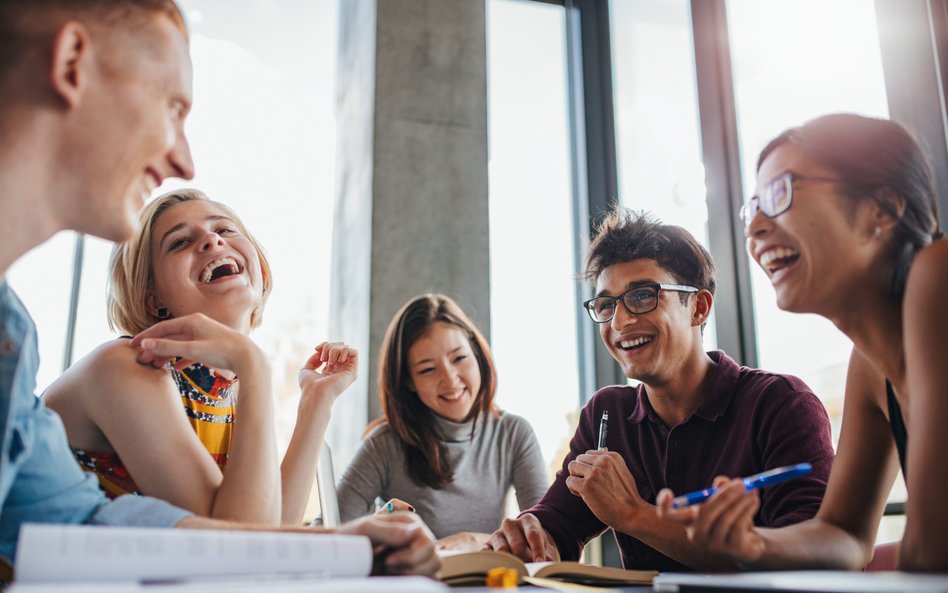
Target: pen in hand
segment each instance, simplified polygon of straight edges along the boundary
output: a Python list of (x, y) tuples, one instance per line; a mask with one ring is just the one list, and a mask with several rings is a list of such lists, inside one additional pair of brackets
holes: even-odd
[[(743, 478), (744, 487), (748, 491), (773, 485), (808, 474), (812, 471), (812, 466), (807, 462), (794, 465), (781, 467)], [(702, 503), (716, 493), (717, 489), (712, 487), (679, 496), (672, 501), (672, 508), (682, 508)]]
[(599, 429), (597, 446), (597, 450), (604, 450), (606, 447), (607, 427), (608, 417), (608, 411), (603, 411), (600, 422)]

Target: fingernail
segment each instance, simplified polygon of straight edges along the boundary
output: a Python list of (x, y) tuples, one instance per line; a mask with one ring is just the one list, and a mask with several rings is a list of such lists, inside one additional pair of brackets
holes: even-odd
[(415, 512), (414, 506), (408, 505), (408, 510), (411, 512)]

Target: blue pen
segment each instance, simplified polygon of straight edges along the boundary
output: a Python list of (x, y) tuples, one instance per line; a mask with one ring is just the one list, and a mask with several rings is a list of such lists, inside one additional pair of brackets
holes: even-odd
[[(743, 482), (747, 491), (774, 485), (812, 472), (812, 466), (807, 462), (794, 465), (781, 467), (743, 478)], [(672, 508), (681, 508), (702, 503), (709, 498), (717, 491), (714, 487), (689, 493), (675, 498), (672, 503)]]

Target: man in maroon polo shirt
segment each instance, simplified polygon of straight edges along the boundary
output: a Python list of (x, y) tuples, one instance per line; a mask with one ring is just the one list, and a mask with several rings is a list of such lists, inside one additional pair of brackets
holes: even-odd
[[(714, 264), (708, 252), (683, 228), (653, 222), (646, 217), (616, 210), (606, 218), (589, 248), (585, 275), (595, 284), (597, 297), (584, 304), (607, 347), (628, 378), (641, 382), (638, 386), (618, 385), (600, 389), (584, 408), (563, 467), (543, 499), (516, 519), (507, 519), (484, 547), (511, 552), (528, 561), (577, 560), (586, 542), (612, 527), (626, 567), (672, 571), (736, 568), (726, 558), (710, 556), (689, 543), (684, 527), (658, 519), (654, 500), (662, 487), (683, 493), (708, 487), (716, 476), (742, 476), (806, 461), (814, 466), (810, 475), (762, 490), (756, 525), (775, 527), (796, 523), (815, 515), (823, 497), (833, 457), (830, 425), (824, 407), (807, 386), (797, 378), (740, 366), (722, 351), (704, 352), (701, 333), (710, 315), (715, 287)], [(597, 450), (602, 413), (609, 412), (604, 450)]]

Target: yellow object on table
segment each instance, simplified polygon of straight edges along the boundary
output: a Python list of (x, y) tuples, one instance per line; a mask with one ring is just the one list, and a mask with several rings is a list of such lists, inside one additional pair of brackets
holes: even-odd
[(486, 586), (490, 588), (516, 588), (519, 581), (519, 572), (513, 569), (503, 567), (499, 567), (488, 570), (486, 580)]

